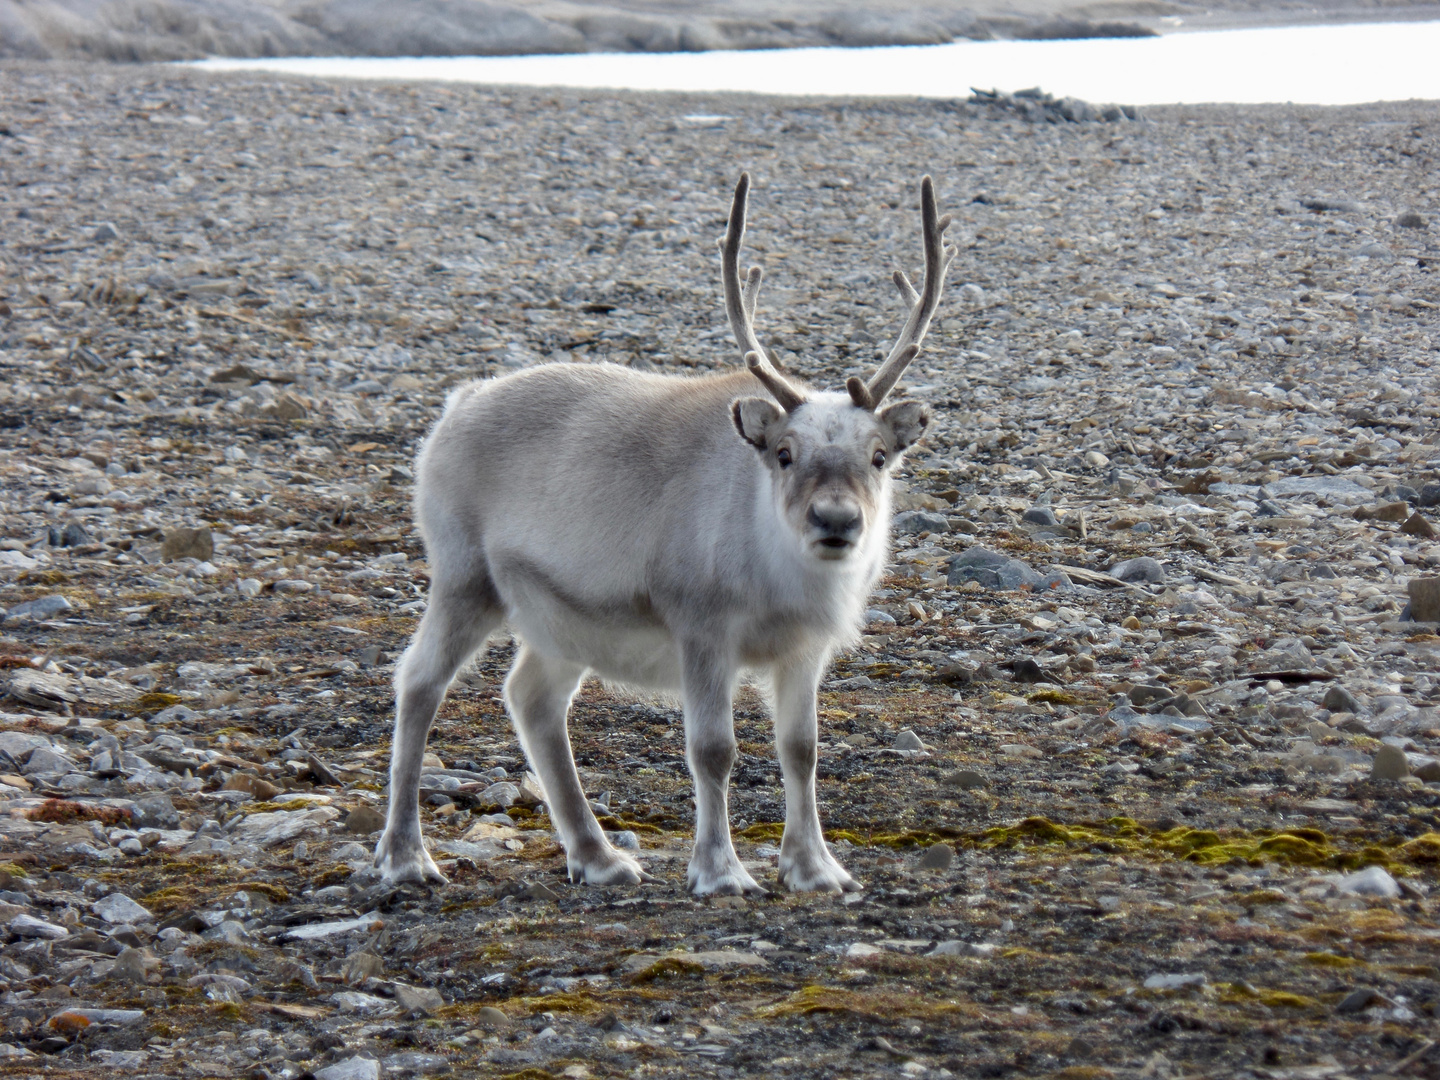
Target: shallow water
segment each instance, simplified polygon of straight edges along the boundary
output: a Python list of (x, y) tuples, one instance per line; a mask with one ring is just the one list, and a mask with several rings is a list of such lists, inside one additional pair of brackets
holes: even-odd
[(1163, 37), (1040, 42), (958, 42), (941, 46), (858, 49), (811, 49), (671, 54), (583, 54), (515, 57), (210, 59), (195, 65), (212, 70), (265, 70), (318, 76), (674, 91), (732, 91), (798, 95), (958, 97), (973, 87), (1013, 90), (1039, 85), (1057, 96), (1074, 96), (1091, 102), (1136, 104), (1288, 102), (1335, 105), (1387, 100), (1440, 99), (1440, 21), (1272, 28), (1171, 34)]

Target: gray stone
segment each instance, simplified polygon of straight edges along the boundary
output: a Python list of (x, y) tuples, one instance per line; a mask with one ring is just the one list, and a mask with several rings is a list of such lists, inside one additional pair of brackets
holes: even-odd
[(1041, 506), (1034, 506), (1024, 511), (1021, 518), (1023, 522), (1039, 526), (1055, 526), (1059, 524), (1058, 519), (1054, 513), (1049, 507)]
[(1154, 558), (1141, 556), (1117, 563), (1110, 568), (1109, 573), (1114, 577), (1125, 582), (1163, 583), (1167, 578), (1163, 566)]
[(1336, 684), (1329, 687), (1320, 702), (1320, 707), (1334, 713), (1343, 712), (1358, 714), (1362, 711), (1362, 707), (1355, 697), (1343, 686)]
[(1423, 229), (1427, 228), (1427, 223), (1423, 216), (1414, 211), (1404, 211), (1395, 218), (1395, 225), (1400, 228)]
[(125, 947), (116, 957), (111, 972), (111, 977), (133, 983), (144, 984), (146, 972), (145, 961), (146, 957), (142, 950), (131, 947)]
[(375, 1059), (356, 1056), (345, 1059), (315, 1071), (315, 1080), (380, 1080), (382, 1073), (380, 1062)]
[(1165, 700), (1175, 696), (1175, 692), (1162, 685), (1156, 684), (1140, 684), (1132, 687), (1128, 694), (1129, 699), (1134, 706), (1141, 707), (1157, 701)]
[(641, 850), (637, 833), (632, 830), (621, 830), (605, 832), (605, 837), (616, 850), (636, 851)]
[(1415, 505), (1424, 508), (1440, 506), (1440, 483), (1430, 483), (1423, 486), (1420, 490)]
[(989, 781), (977, 771), (969, 769), (961, 769), (946, 775), (942, 782), (946, 785), (964, 790), (985, 789), (989, 787)]
[(508, 808), (515, 804), (520, 796), (520, 788), (516, 785), (505, 780), (491, 785), (479, 792), (476, 798), (483, 805), (499, 805), (502, 809)]
[(154, 828), (166, 830), (179, 828), (180, 816), (169, 795), (163, 792), (155, 792), (136, 798), (133, 814), (133, 825), (137, 828)]
[(1389, 744), (1380, 746), (1374, 757), (1370, 776), (1372, 780), (1402, 780), (1410, 775), (1407, 758), (1403, 750)]
[(31, 752), (22, 769), (22, 774), (26, 776), (34, 776), (57, 773), (62, 774), (70, 772), (74, 767), (67, 758), (51, 749), (41, 747)]
[(953, 848), (945, 844), (934, 844), (927, 848), (919, 862), (919, 867), (923, 869), (941, 871), (948, 869), (953, 863), (955, 855)]
[(1371, 490), (1358, 483), (1345, 477), (1319, 476), (1304, 476), (1302, 477), (1285, 477), (1266, 484), (1265, 488), (1272, 496), (1287, 495), (1310, 494), (1328, 496), (1370, 496)]
[(348, 985), (357, 986), (369, 979), (382, 977), (384, 968), (382, 957), (367, 949), (356, 952), (347, 957), (342, 966), (340, 974), (343, 981)]
[(73, 605), (63, 595), (51, 594), (35, 599), (17, 604), (6, 611), (5, 621), (23, 619), (47, 619), (62, 612), (72, 610)]
[(213, 537), (210, 528), (194, 528), (178, 527), (166, 531), (160, 555), (165, 562), (185, 558), (194, 558), (201, 561), (208, 561), (213, 557), (214, 551)]
[(1420, 622), (1440, 622), (1440, 576), (1412, 577), (1408, 584), (1410, 618)]
[(949, 521), (947, 515), (917, 510), (903, 512), (895, 515), (893, 522), (893, 532), (902, 535), (917, 535), (924, 532), (941, 533), (948, 531)]
[(1143, 988), (1150, 989), (1170, 990), (1206, 986), (1208, 979), (1204, 973), (1194, 973), (1172, 974), (1157, 973), (1146, 978), (1143, 983)]
[(1400, 884), (1381, 866), (1371, 866), (1361, 870), (1344, 876), (1334, 883), (1338, 891), (1352, 895), (1380, 897), (1386, 899), (1397, 899), (1401, 894)]
[(896, 737), (893, 744), (893, 749), (900, 751), (913, 752), (923, 751), (928, 749), (918, 735), (912, 730), (907, 728), (901, 731)]
[(405, 1013), (429, 1015), (444, 1005), (444, 1000), (439, 990), (431, 987), (417, 987), (398, 982), (393, 984), (396, 1002)]
[(410, 1051), (389, 1055), (383, 1062), (387, 1075), (394, 1076), (425, 1076), (449, 1073), (452, 1067), (448, 1059), (438, 1054)]
[(132, 924), (154, 920), (154, 916), (148, 909), (122, 893), (116, 892), (109, 894), (91, 905), (91, 910), (108, 924)]
[(947, 940), (938, 942), (932, 950), (925, 955), (936, 956), (959, 956), (979, 958), (991, 957), (999, 950), (997, 945), (989, 943), (978, 944), (959, 940)]
[(1339, 1014), (1351, 1014), (1360, 1012), (1374, 1004), (1384, 1000), (1377, 990), (1367, 987), (1361, 987), (1350, 991), (1335, 1007), (1335, 1012)]
[(26, 913), (21, 913), (13, 918), (8, 925), (9, 931), (18, 937), (56, 940), (69, 936), (69, 931), (66, 927), (54, 924)]
[(508, 1027), (510, 1021), (508, 1016), (501, 1010), (493, 1006), (484, 1006), (475, 1012), (475, 1021), (480, 1027), (493, 1030)]
[(357, 806), (350, 811), (345, 820), (344, 827), (350, 832), (364, 835), (368, 835), (382, 829), (385, 824), (385, 817), (377, 811), (367, 806)]
[(974, 581), (989, 589), (1010, 590), (1026, 587), (1033, 588), (1040, 586), (1043, 578), (1024, 562), (981, 547), (973, 547), (950, 559), (946, 583), (953, 586), (961, 585)]

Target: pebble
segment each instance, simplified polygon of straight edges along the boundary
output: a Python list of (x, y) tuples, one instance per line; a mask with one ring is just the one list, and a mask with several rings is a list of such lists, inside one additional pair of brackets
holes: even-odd
[(154, 917), (149, 910), (122, 893), (113, 892), (91, 905), (91, 910), (108, 924), (129, 924), (152, 921)]
[(331, 1065), (318, 1069), (314, 1073), (316, 1080), (380, 1080), (382, 1069), (379, 1061), (372, 1058), (356, 1056), (341, 1060)]
[(1400, 898), (1401, 892), (1399, 884), (1382, 866), (1371, 866), (1362, 870), (1343, 876), (1336, 881), (1336, 888), (1343, 893), (1392, 899)]
[(1120, 581), (1129, 582), (1162, 583), (1167, 579), (1163, 566), (1156, 560), (1150, 557), (1139, 557), (1119, 562), (1110, 567), (1109, 573)]
[(393, 986), (395, 1000), (403, 1012), (411, 1014), (429, 1015), (444, 1005), (444, 999), (439, 990), (429, 987), (411, 986), (397, 981)]
[(892, 528), (896, 534), (913, 535), (927, 532), (936, 533), (945, 533), (949, 527), (948, 518), (941, 514), (924, 511), (908, 511), (899, 513), (894, 516)]
[(483, 1006), (475, 1012), (475, 1021), (481, 1028), (496, 1029), (501, 1029), (509, 1026), (510, 1021), (507, 1015), (499, 1009), (493, 1006)]
[(1411, 578), (1407, 585), (1411, 619), (1422, 622), (1440, 622), (1440, 576), (1425, 576)]
[(907, 728), (898, 733), (892, 745), (893, 749), (906, 752), (920, 752), (927, 749), (924, 743), (914, 731)]
[(984, 789), (989, 787), (989, 781), (980, 773), (974, 770), (962, 769), (945, 775), (943, 782), (947, 785), (964, 790)]
[(363, 835), (373, 834), (383, 828), (385, 824), (385, 817), (377, 811), (364, 805), (353, 808), (347, 815), (345, 821), (345, 828), (351, 832)]
[(1205, 986), (1209, 980), (1204, 973), (1191, 973), (1173, 974), (1157, 973), (1149, 976), (1144, 980), (1143, 985), (1144, 989), (1174, 990)]
[(1373, 760), (1370, 776), (1374, 780), (1403, 780), (1411, 774), (1405, 752), (1397, 747), (1389, 745), (1382, 745), (1377, 750)]
[(918, 864), (921, 869), (941, 871), (947, 870), (953, 863), (955, 856), (954, 849), (947, 844), (933, 844), (926, 849)]
[(214, 554), (214, 544), (212, 532), (209, 528), (176, 527), (166, 531), (161, 549), (161, 558), (168, 561), (190, 558), (202, 561), (210, 560)]

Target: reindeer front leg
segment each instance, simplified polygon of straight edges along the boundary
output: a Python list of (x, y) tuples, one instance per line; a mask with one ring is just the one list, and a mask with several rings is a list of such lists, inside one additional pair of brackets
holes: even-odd
[(821, 664), (803, 660), (789, 666), (777, 666), (774, 675), (774, 718), (777, 752), (782, 769), (786, 798), (786, 818), (779, 859), (779, 881), (793, 891), (854, 892), (862, 888), (830, 853), (823, 837), (818, 813), (815, 788), (818, 725), (816, 696)]
[(706, 644), (688, 643), (682, 647), (683, 677), (683, 701), (687, 759), (695, 785), (696, 799), (695, 843), (687, 874), (689, 889), (697, 895), (760, 893), (766, 892), (741, 865), (730, 837), (728, 813), (728, 783), (737, 748), (733, 727), (732, 689), (736, 671)]

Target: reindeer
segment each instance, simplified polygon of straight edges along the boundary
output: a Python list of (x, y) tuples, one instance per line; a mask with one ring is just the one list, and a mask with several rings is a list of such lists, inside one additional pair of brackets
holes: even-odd
[(613, 683), (678, 694), (683, 704), (687, 761), (695, 783), (696, 824), (687, 885), (697, 895), (765, 892), (738, 860), (728, 829), (727, 788), (736, 752), (731, 698), (743, 672), (768, 687), (786, 796), (786, 817), (778, 864), (780, 884), (797, 891), (854, 891), (861, 888), (825, 845), (816, 804), (817, 686), (835, 651), (857, 638), (865, 603), (889, 556), (890, 473), (932, 422), (929, 408), (914, 399), (883, 403), (926, 336), (954, 251), (941, 243), (951, 217), (938, 218), (933, 183), (927, 175), (920, 186), (925, 276), (918, 294), (901, 271), (893, 279), (911, 309), (896, 344), (868, 383), (852, 376), (844, 393), (811, 391), (768, 359), (752, 325), (762, 269), (738, 274), (751, 178), (740, 175), (722, 246), (724, 306), (748, 370), (696, 378), (643, 373), (615, 365), (550, 364), (457, 389), (417, 457), (415, 511), (432, 569), (428, 609), (398, 668), (388, 819), (374, 861), (391, 882), (446, 881), (422, 843), (417, 793), (428, 730), (452, 677), (504, 621), (520, 642), (503, 694), (526, 755), (542, 783), (572, 881), (611, 886), (650, 880), (638, 860), (609, 844), (583, 793), (567, 734), (567, 710), (587, 673)]

